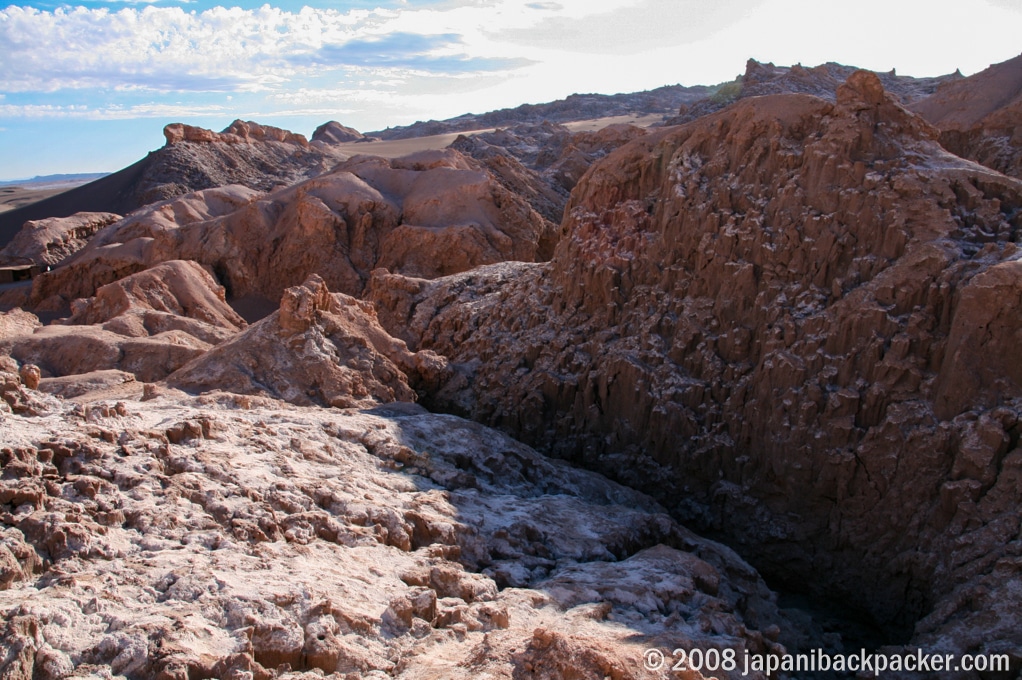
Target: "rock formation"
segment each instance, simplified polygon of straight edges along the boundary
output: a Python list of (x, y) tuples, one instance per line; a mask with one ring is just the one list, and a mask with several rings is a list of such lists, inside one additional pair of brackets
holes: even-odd
[(482, 162), (493, 176), (512, 192), (526, 199), (535, 210), (549, 220), (560, 224), (570, 191), (593, 162), (605, 156), (612, 150), (645, 133), (642, 128), (625, 124), (610, 125), (597, 131), (573, 133), (561, 125), (546, 122), (538, 125), (521, 124), (510, 128), (468, 136), (459, 136), (450, 146)]
[(21, 309), (15, 309), (4, 313), (0, 313), (0, 342), (6, 342), (8, 339), (30, 334), (42, 326), (41, 322), (36, 315)]
[[(938, 131), (887, 95), (875, 74), (856, 71), (838, 90), (835, 104), (806, 94), (748, 98), (715, 115), (639, 138), (593, 167), (572, 194), (556, 254), (550, 264), (502, 264), (435, 281), (418, 281), (380, 272), (368, 288), (385, 326), (416, 349), (430, 348), (450, 359), (453, 378), (430, 402), (489, 424), (653, 494), (678, 516), (725, 535), (778, 583), (861, 608), (893, 638), (915, 636), (951, 651), (1017, 650), (1022, 643), (1009, 611), (1022, 605), (1011, 585), (1017, 578), (1021, 392), (1016, 315), (1022, 283), (1017, 265), (1022, 183), (950, 155), (937, 144)], [(970, 632), (983, 615), (992, 617), (981, 634)]]
[(66, 320), (66, 324), (83, 325), (101, 325), (105, 328), (128, 336), (139, 337), (176, 327), (213, 344), (221, 342), (248, 325), (225, 302), (224, 288), (218, 285), (210, 274), (194, 261), (179, 261), (166, 262), (99, 288), (94, 297), (76, 300), (72, 316)]
[(194, 262), (170, 261), (101, 287), (93, 298), (76, 300), (71, 317), (63, 324), (26, 328), (0, 336), (0, 352), (8, 354), (20, 362), (38, 365), (46, 378), (113, 370), (124, 371), (143, 381), (151, 382), (162, 379), (189, 361), (232, 336), (247, 324), (225, 303), (223, 290), (205, 270)]
[(249, 204), (263, 194), (237, 184), (225, 187), (205, 190), (147, 206), (110, 225), (94, 235), (89, 246), (51, 273), (39, 278), (33, 285), (33, 304), (51, 310), (62, 310), (74, 299), (93, 296), (98, 288), (128, 275), (141, 271), (153, 263), (147, 259), (147, 249), (163, 232), (174, 231), (230, 214)]
[(435, 277), (502, 260), (532, 261), (549, 258), (556, 240), (556, 227), (533, 211), (526, 202), (500, 185), (478, 164), (454, 150), (424, 153), (393, 160), (360, 156), (343, 163), (334, 171), (256, 199), (250, 189), (230, 188), (201, 192), (151, 207), (98, 233), (92, 244), (56, 270), (36, 278), (32, 293), (33, 304), (55, 309), (77, 297), (89, 297), (98, 286), (163, 261), (178, 259), (194, 260), (212, 268), (233, 297), (256, 295), (275, 301), (287, 287), (300, 284), (312, 273), (320, 274), (332, 290), (358, 295), (373, 268), (381, 267), (417, 276)]
[[(761, 63), (753, 59), (749, 59), (744, 73), (731, 82), (722, 84), (709, 96), (695, 102), (682, 104), (676, 116), (666, 121), (667, 125), (683, 124), (720, 110), (738, 99), (775, 94), (808, 94), (833, 102), (836, 98), (838, 89), (858, 68), (831, 62), (814, 67), (805, 67), (799, 64), (790, 67), (776, 66), (772, 63)], [(894, 96), (903, 104), (907, 105), (932, 95), (939, 87), (962, 79), (961, 73), (935, 77), (921, 78), (898, 75), (893, 71), (885, 73), (876, 73), (886, 91)]]
[(283, 129), (237, 120), (220, 133), (178, 123), (167, 125), (164, 130), (167, 143), (147, 165), (141, 176), (137, 191), (139, 206), (179, 196), (198, 190), (237, 184), (264, 191), (286, 184), (292, 184), (322, 172), (336, 161), (332, 156), (312, 147), (304, 136)]
[(118, 215), (111, 213), (95, 213), (83, 212), (64, 218), (51, 218), (34, 221), (28, 221), (9, 243), (0, 252), (0, 266), (34, 264), (55, 265), (84, 247), (92, 236), (101, 228), (122, 218)]
[(165, 126), (167, 144), (129, 167), (90, 183), (27, 206), (0, 214), (0, 246), (6, 245), (26, 221), (55, 217), (66, 217), (79, 212), (109, 212), (124, 215), (147, 205), (201, 190), (238, 184), (260, 191), (267, 191), (283, 185), (289, 185), (319, 174), (336, 164), (340, 158), (324, 147), (312, 147), (302, 135), (250, 122), (237, 121), (220, 133), (178, 123)]
[(311, 148), (308, 140), (302, 135), (271, 126), (266, 126), (250, 121), (235, 120), (230, 126), (220, 133), (198, 127), (177, 123), (166, 125), (164, 131), (167, 147), (183, 142), (218, 144), (250, 144), (260, 142), (274, 142), (293, 145), (305, 149)]
[[(244, 175), (298, 183), (210, 188), (149, 206), (96, 231), (89, 244), (38, 278), (27, 305), (0, 315), (0, 677), (646, 678), (676, 676), (642, 669), (643, 649), (729, 650), (736, 654), (883, 647), (1005, 656), (1022, 673), (1022, 181), (951, 153), (948, 132), (959, 111), (948, 85), (925, 108), (933, 124), (905, 108), (939, 81), (918, 81), (835, 66), (781, 69), (751, 62), (738, 89), (707, 104), (715, 113), (652, 133), (621, 125), (595, 133), (570, 133), (556, 125), (522, 126), (457, 140), (458, 149), (394, 159), (357, 156), (308, 179), (344, 133), (329, 123), (312, 143), (284, 131), (238, 121), (222, 133), (169, 125), (167, 153), (221, 161)], [(1011, 108), (1010, 98), (976, 104), (969, 123), (1007, 139), (990, 121)], [(842, 620), (782, 606), (758, 573)], [(226, 302), (255, 299), (280, 309), (250, 326)], [(290, 160), (253, 175), (244, 163), (281, 152)], [(682, 528), (682, 520), (728, 541), (742, 555)], [(590, 473), (545, 457), (530, 446), (593, 469)], [(582, 108), (608, 103), (582, 96), (563, 103)], [(988, 680), (983, 674), (958, 673), (960, 680)]]
[(317, 127), (312, 136), (312, 143), (314, 144), (318, 142), (329, 145), (363, 140), (367, 138), (355, 129), (343, 125), (335, 121), (330, 121)]
[(447, 363), (430, 351), (411, 354), (402, 341), (394, 339), (379, 326), (372, 304), (340, 294), (331, 294), (320, 277), (313, 275), (302, 285), (287, 289), (282, 297), (279, 310), (230, 340), (190, 362), (168, 377), (167, 384), (191, 391), (224, 390), (240, 394), (261, 394), (301, 405), (368, 408), (396, 401), (414, 401), (416, 397), (409, 385), (433, 386), (442, 379)]
[(1022, 55), (991, 67), (970, 77), (945, 83), (931, 96), (914, 103), (911, 108), (940, 129), (942, 145), (954, 153), (1015, 177), (1022, 178), (1022, 80)]

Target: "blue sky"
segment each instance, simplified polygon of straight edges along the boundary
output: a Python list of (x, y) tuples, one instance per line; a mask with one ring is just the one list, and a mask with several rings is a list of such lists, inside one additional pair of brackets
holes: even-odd
[(162, 126), (178, 121), (220, 130), (237, 117), (280, 126), (309, 135), (317, 125), (331, 119), (365, 130), (555, 99), (576, 92), (621, 93), (672, 84), (712, 84), (735, 78), (749, 57), (785, 65), (836, 62), (921, 76), (961, 71), (969, 74), (1022, 52), (1022, 0), (874, 0), (810, 2), (803, 0), (431, 0), (345, 0), (300, 2), (215, 2), (211, 0), (91, 0), (75, 3), (40, 0), (0, 6), (0, 181), (51, 173), (111, 171), (128, 165), (163, 144)]

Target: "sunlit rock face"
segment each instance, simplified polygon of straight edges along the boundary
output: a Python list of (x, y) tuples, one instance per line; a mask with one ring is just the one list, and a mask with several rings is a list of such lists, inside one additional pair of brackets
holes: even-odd
[(505, 188), (475, 161), (453, 150), (422, 153), (396, 160), (359, 156), (337, 167), (334, 171), (264, 196), (240, 185), (203, 191), (154, 205), (98, 232), (89, 245), (57, 269), (36, 279), (31, 302), (55, 307), (92, 294), (99, 286), (167, 260), (193, 260), (212, 268), (232, 297), (257, 296), (276, 301), (287, 287), (301, 284), (310, 274), (319, 274), (333, 291), (359, 295), (372, 270), (379, 267), (416, 276), (436, 277), (503, 260), (536, 261), (550, 258), (557, 236), (555, 225), (535, 212), (526, 201)]

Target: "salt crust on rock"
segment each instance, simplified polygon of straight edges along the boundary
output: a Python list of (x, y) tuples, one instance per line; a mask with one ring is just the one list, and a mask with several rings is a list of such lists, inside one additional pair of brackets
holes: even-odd
[(772, 595), (753, 571), (729, 550), (680, 528), (648, 497), (552, 460), (486, 427), (399, 403), (368, 412), (293, 407), (270, 399), (218, 393), (192, 399), (172, 391), (145, 401), (92, 401), (83, 405), (54, 405), (30, 418), (2, 413), (0, 545), (0, 665), (11, 680), (80, 676), (268, 678), (277, 677), (403, 678), (658, 677), (640, 669), (643, 648), (712, 647), (762, 652), (782, 649), (755, 628), (778, 617)]

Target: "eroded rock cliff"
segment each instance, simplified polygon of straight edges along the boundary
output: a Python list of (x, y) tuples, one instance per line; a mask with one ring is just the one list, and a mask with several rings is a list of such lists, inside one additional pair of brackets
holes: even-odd
[(0, 252), (0, 266), (29, 264), (55, 265), (84, 247), (92, 236), (100, 229), (120, 219), (119, 214), (84, 212), (64, 218), (51, 218), (26, 222), (22, 228), (15, 236)]
[[(571, 196), (558, 249), (549, 265), (503, 264), (431, 282), (378, 273), (368, 289), (384, 325), (416, 349), (431, 348), (451, 360), (454, 377), (430, 403), (477, 419), (651, 493), (678, 515), (725, 536), (778, 582), (864, 611), (894, 638), (938, 641), (950, 651), (1007, 650), (1016, 656), (1022, 642), (1012, 625), (1022, 541), (1017, 510), (1020, 487), (1022, 391), (1017, 344), (1022, 183), (948, 154), (937, 142), (939, 131), (903, 108), (870, 72), (856, 72), (837, 90), (836, 103), (803, 94), (748, 98), (715, 115), (639, 138), (591, 168)], [(983, 634), (975, 634), (976, 616), (990, 617)]]

